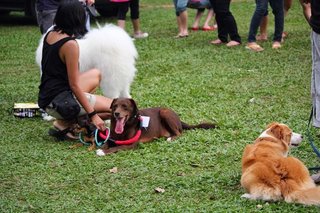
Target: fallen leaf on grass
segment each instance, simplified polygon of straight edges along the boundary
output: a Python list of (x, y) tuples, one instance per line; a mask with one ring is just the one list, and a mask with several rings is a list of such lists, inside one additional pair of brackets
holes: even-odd
[(179, 176), (184, 176), (187, 175), (183, 172), (180, 172), (176, 175)]
[(248, 101), (251, 103), (255, 103), (255, 98), (252, 98)]
[(159, 187), (157, 187), (156, 189), (155, 187), (155, 192), (160, 193), (164, 193), (165, 191), (165, 190)]
[(111, 168), (113, 169), (109, 169), (109, 172), (112, 173), (117, 173), (118, 172), (118, 168), (116, 167)]

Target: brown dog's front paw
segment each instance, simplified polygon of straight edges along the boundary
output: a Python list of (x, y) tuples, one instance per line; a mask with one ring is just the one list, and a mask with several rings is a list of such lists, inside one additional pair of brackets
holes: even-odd
[(96, 146), (94, 139), (93, 139), (89, 142), (91, 142), (91, 144), (88, 149), (88, 151), (92, 151), (96, 150), (97, 147)]
[(102, 149), (98, 149), (97, 151), (96, 149), (96, 154), (99, 156), (105, 156), (106, 155)]
[(93, 151), (97, 148), (93, 145), (91, 145), (88, 149), (88, 151)]

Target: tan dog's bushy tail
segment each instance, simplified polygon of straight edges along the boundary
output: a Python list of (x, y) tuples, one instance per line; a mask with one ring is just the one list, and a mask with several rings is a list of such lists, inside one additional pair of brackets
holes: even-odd
[(216, 124), (212, 123), (202, 123), (195, 125), (190, 125), (183, 122), (181, 122), (182, 126), (182, 129), (187, 130), (196, 129), (200, 128), (201, 129), (212, 129), (216, 128)]
[(287, 196), (285, 196), (285, 201), (290, 203), (294, 202), (306, 205), (315, 205), (320, 206), (320, 187), (315, 187), (313, 188), (307, 189), (305, 190), (301, 190)]

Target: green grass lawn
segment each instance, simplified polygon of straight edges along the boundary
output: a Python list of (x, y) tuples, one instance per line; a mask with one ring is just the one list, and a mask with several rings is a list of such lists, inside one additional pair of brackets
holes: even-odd
[[(310, 28), (305, 21), (299, 4), (296, 0), (285, 21), (285, 30), (290, 34), (280, 50), (271, 50), (273, 27), (273, 16), (270, 9), (269, 41), (261, 44), (266, 50), (258, 54), (248, 51), (244, 47), (252, 14), (255, 6), (254, 1), (233, 1), (231, 8), (237, 22), (243, 45), (233, 48), (222, 46), (213, 46), (208, 43), (217, 37), (217, 32), (190, 32), (188, 39), (172, 39), (178, 33), (172, 1), (158, 0), (141, 0), (141, 27), (151, 35), (148, 39), (135, 41), (139, 54), (137, 65), (138, 72), (132, 87), (132, 95), (140, 108), (156, 106), (165, 106), (173, 108), (186, 123), (197, 123), (201, 121), (215, 121), (219, 125), (219, 129), (186, 131), (177, 141), (170, 142), (160, 139), (148, 144), (141, 144), (137, 150), (121, 152), (103, 157), (97, 157), (94, 152), (88, 152), (86, 147), (70, 150), (69, 145), (73, 142), (57, 142), (46, 133), (53, 123), (42, 120), (40, 117), (25, 119), (15, 118), (12, 114), (13, 104), (17, 102), (36, 102), (39, 82), (39, 70), (35, 62), (35, 52), (40, 36), (39, 28), (31, 23), (21, 21), (23, 14), (17, 13), (12, 15), (12, 22), (0, 20), (0, 146), (0, 212), (7, 212), (319, 212), (319, 208), (281, 202), (269, 203), (258, 201), (251, 201), (239, 198), (244, 192), (240, 185), (242, 152), (246, 144), (252, 143), (269, 122), (276, 121), (286, 123), (296, 132), (305, 134), (311, 105), (310, 94), (311, 63)], [(291, 155), (298, 157), (308, 166), (320, 165), (306, 139), (300, 147), (291, 151)], [(189, 9), (189, 26), (191, 26), (196, 11)], [(115, 23), (116, 19), (106, 19), (99, 17), (99, 23)], [(132, 24), (127, 21), (127, 31), (132, 34)], [(157, 187), (164, 189), (164, 193), (155, 193)], [(114, 167), (119, 168), (117, 173), (109, 172)]]

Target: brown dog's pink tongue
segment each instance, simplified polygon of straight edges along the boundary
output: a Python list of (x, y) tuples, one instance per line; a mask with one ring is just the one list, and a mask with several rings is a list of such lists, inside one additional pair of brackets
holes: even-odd
[(118, 119), (116, 122), (115, 132), (118, 134), (121, 134), (123, 132), (124, 128), (124, 122), (125, 118), (120, 118), (122, 119)]

